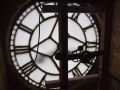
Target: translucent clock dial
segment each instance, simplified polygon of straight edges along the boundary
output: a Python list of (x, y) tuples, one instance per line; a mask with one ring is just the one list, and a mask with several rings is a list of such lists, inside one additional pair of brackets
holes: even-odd
[[(46, 81), (55, 80), (59, 80), (60, 69), (59, 62), (59, 61), (55, 59), (55, 54), (59, 51), (58, 47), (59, 43), (59, 39), (58, 20), (58, 13), (43, 13), (42, 10), (43, 5), (57, 5), (57, 3), (49, 2), (50, 3), (40, 2), (34, 1), (34, 4), (33, 2), (29, 3), (24, 6), (24, 9), (20, 10), (18, 14), (17, 12), (16, 15), (13, 21), (13, 25), (11, 26), (9, 44), (10, 54), (11, 60), (16, 70), (23, 79), (27, 83), (41, 89), (46, 89), (45, 82)], [(99, 45), (99, 35), (96, 23), (92, 17), (89, 13), (68, 13), (68, 54), (77, 50), (78, 46), (84, 46), (83, 50), (94, 51), (98, 51)], [(71, 60), (69, 61), (68, 62), (68, 76), (69, 78), (78, 77), (86, 75), (89, 71), (91, 69), (92, 65), (79, 62), (74, 62)], [(80, 5), (75, 3), (73, 4), (67, 4), (70, 5), (75, 5), (79, 6)], [(92, 60), (94, 61), (97, 59), (95, 58)]]

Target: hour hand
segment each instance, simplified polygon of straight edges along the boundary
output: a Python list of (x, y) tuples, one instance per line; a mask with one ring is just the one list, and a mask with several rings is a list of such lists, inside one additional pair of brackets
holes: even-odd
[(83, 51), (84, 47), (82, 46), (78, 46), (78, 50), (81, 51)]
[(79, 59), (80, 62), (85, 63), (90, 63), (90, 60), (96, 57), (97, 56), (101, 55), (101, 52), (97, 51), (91, 52), (87, 51), (83, 51), (77, 54), (68, 54), (66, 57), (64, 53), (57, 53), (55, 56), (55, 57), (57, 60), (61, 60), (65, 58), (67, 58), (67, 60), (73, 60), (74, 62), (75, 59)]

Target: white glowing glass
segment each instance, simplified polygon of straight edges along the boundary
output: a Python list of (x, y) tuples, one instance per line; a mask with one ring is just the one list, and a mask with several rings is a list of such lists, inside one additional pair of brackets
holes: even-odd
[(20, 29), (19, 28), (16, 34), (15, 43), (16, 47), (18, 45), (28, 45), (29, 41), (30, 35), (24, 31)]
[(37, 11), (38, 10), (33, 10), (33, 11), (29, 13), (25, 19), (23, 19), (22, 24), (23, 24), (32, 29), (34, 29), (39, 22), (39, 15)]
[(68, 33), (72, 36), (84, 42), (85, 42), (85, 39), (84, 34), (82, 30), (78, 24), (74, 21), (70, 19), (68, 21)]
[[(45, 41), (41, 44), (39, 44), (38, 52), (39, 51), (41, 53), (43, 53), (47, 55), (52, 55), (55, 51), (57, 49), (57, 45), (51, 40), (47, 40)], [(34, 50), (37, 51), (37, 47), (35, 47)]]
[(30, 76), (31, 79), (34, 80), (39, 83), (44, 75), (46, 74), (44, 73), (38, 69), (37, 69), (31, 73)]
[(84, 72), (85, 74), (85, 72), (88, 68), (85, 64), (81, 63), (80, 64), (78, 67), (83, 75)]
[[(36, 63), (40, 68), (49, 73), (58, 74), (59, 73), (53, 62), (50, 58), (46, 57), (44, 57), (43, 56), (42, 61), (36, 61)], [(41, 60), (40, 58), (39, 60)]]
[(91, 23), (89, 19), (87, 18), (89, 17), (85, 17), (87, 16), (83, 13), (81, 13), (78, 19), (78, 21), (82, 27), (83, 28), (87, 27), (87, 26), (91, 25)]
[(96, 36), (94, 28), (88, 28), (90, 29), (86, 30), (85, 35), (86, 33), (87, 41), (96, 41)]
[(27, 63), (31, 61), (31, 59), (29, 55), (29, 53), (26, 53), (22, 54), (16, 55), (17, 61), (20, 66), (21, 67)]

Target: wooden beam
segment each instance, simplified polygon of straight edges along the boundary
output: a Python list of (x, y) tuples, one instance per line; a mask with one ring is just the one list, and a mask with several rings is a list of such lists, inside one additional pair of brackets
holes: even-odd
[[(104, 3), (105, 0), (65, 0), (61, 2), (67, 1), (69, 3), (77, 3), (90, 4), (100, 4)], [(40, 1), (47, 2), (58, 2), (60, 0), (42, 0)], [(35, 0), (37, 1), (39, 1), (39, 0)], [(36, 1), (34, 0), (32, 0), (34, 1)], [(110, 1), (111, 1), (112, 0), (110, 0)]]
[[(68, 6), (68, 12), (71, 13), (80, 13), (78, 12), (85, 13), (100, 13), (104, 10), (102, 10), (103, 5), (102, 8), (99, 4), (99, 6)], [(51, 5), (44, 5), (42, 9), (43, 12), (48, 13), (54, 12), (58, 12), (58, 6), (53, 5), (55, 6)]]
[(109, 78), (109, 69), (110, 65), (109, 67), (110, 63), (111, 49), (111, 41), (112, 27), (113, 12), (113, 3), (108, 1), (107, 3), (106, 1), (104, 16), (105, 16), (104, 19), (105, 26), (104, 27), (104, 36), (105, 34), (104, 39), (104, 52), (103, 56), (102, 69), (102, 74), (101, 85), (101, 89), (99, 90), (109, 90), (109, 80), (108, 82)]
[[(75, 83), (75, 85), (78, 84), (80, 86), (84, 85), (84, 84), (97, 82), (99, 78), (99, 75), (98, 74), (94, 74), (92, 75), (88, 75), (80, 77), (72, 78), (68, 79), (68, 82), (69, 86), (74, 86)], [(46, 81), (46, 87), (49, 88), (53, 88), (60, 87), (60, 81), (58, 80), (55, 80), (51, 81)]]

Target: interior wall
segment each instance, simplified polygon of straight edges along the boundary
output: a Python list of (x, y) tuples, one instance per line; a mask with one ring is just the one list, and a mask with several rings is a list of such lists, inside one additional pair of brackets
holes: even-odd
[(1, 46), (1, 41), (0, 43), (0, 90), (6, 90), (7, 85), (6, 78), (6, 71), (5, 66), (4, 59)]
[[(114, 7), (113, 20), (113, 29), (112, 36), (112, 40), (111, 44), (112, 44), (111, 50), (111, 54), (110, 69), (110, 74), (120, 80), (120, 0), (116, 0), (114, 3)], [(118, 81), (114, 79), (110, 79), (111, 83), (110, 84), (111, 90), (120, 90), (120, 81)]]
[(9, 69), (7, 62), (6, 56), (7, 56), (5, 52), (6, 38), (6, 33), (8, 29), (10, 21), (12, 18), (14, 14), (17, 10), (18, 8), (19, 10), (19, 6), (20, 6), (27, 0), (0, 0), (0, 12), (1, 10), (0, 17), (0, 90), (27, 90), (29, 89), (24, 89), (24, 86), (20, 85), (19, 82), (18, 80), (17, 82), (17, 80)]

